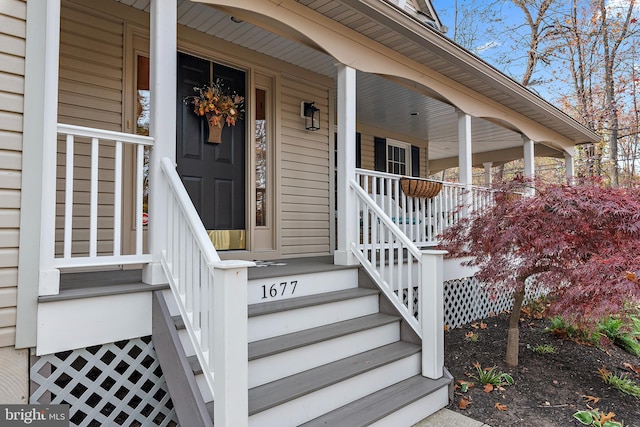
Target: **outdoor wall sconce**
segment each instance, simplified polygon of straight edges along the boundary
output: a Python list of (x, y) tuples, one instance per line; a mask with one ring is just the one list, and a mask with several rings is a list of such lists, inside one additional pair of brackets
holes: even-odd
[(311, 131), (316, 131), (320, 129), (320, 112), (319, 108), (315, 107), (314, 102), (301, 102), (301, 115), (305, 120), (305, 129)]

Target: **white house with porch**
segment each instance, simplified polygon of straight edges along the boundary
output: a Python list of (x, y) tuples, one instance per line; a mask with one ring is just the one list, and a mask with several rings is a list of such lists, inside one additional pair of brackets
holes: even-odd
[[(448, 404), (452, 379), (443, 363), (443, 282), (473, 273), (443, 266), (443, 253), (434, 249), (438, 234), (467, 212), (493, 202), (488, 188), (472, 186), (472, 167), (490, 168), (523, 157), (526, 175), (534, 175), (534, 156), (565, 158), (568, 179), (573, 176), (574, 146), (598, 141), (598, 136), (447, 38), (429, 0), (7, 0), (0, 5), (0, 253), (0, 403), (70, 404), (71, 425), (364, 426), (409, 426)], [(208, 121), (196, 114), (190, 101), (196, 87), (219, 81), (244, 99), (243, 113), (234, 125), (223, 126), (220, 142), (211, 142)], [(448, 168), (459, 167), (460, 182), (438, 182), (425, 178)], [(410, 187), (430, 187), (433, 192), (411, 193)]]

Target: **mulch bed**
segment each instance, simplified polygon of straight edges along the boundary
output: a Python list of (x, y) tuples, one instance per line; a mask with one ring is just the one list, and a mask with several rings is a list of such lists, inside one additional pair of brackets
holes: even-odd
[[(464, 380), (476, 383), (465, 394), (457, 387), (454, 401), (448, 408), (494, 427), (526, 426), (535, 427), (582, 426), (572, 415), (577, 411), (597, 408), (604, 412), (615, 412), (615, 421), (624, 421), (624, 425), (630, 427), (640, 427), (640, 399), (623, 394), (615, 388), (607, 385), (600, 379), (597, 371), (604, 366), (610, 371), (619, 374), (625, 373), (640, 385), (640, 375), (627, 367), (640, 367), (640, 359), (612, 345), (605, 349), (581, 344), (544, 332), (544, 328), (550, 324), (546, 320), (527, 318), (520, 322), (519, 367), (508, 367), (505, 362), (508, 315), (507, 313), (445, 332), (445, 364), (456, 380)], [(497, 366), (498, 371), (509, 373), (514, 378), (514, 384), (486, 393), (480, 383), (469, 375), (476, 373), (475, 363), (480, 363), (482, 368)], [(527, 348), (527, 344), (533, 347), (542, 344), (550, 344), (555, 347), (555, 354), (537, 354)], [(464, 336), (472, 331), (479, 336), (474, 343)], [(460, 401), (464, 398), (469, 399), (466, 409), (460, 409)], [(506, 410), (496, 409), (496, 403), (506, 406)], [(598, 402), (589, 401), (587, 396), (599, 398)]]

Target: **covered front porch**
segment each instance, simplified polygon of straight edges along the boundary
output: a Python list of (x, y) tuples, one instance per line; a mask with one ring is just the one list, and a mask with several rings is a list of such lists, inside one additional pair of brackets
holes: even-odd
[[(420, 375), (433, 380), (443, 379), (442, 314), (443, 253), (428, 249), (437, 243), (437, 235), (472, 209), (480, 209), (493, 201), (489, 188), (473, 186), (472, 167), (493, 167), (523, 157), (526, 175), (533, 176), (535, 155), (564, 157), (571, 178), (573, 144), (593, 140), (593, 136), (561, 113), (451, 43), (440, 34), (388, 2), (362, 1), (297, 2), (237, 1), (96, 1), (89, 6), (77, 0), (52, 1), (31, 15), (32, 32), (27, 67), (32, 81), (43, 81), (42, 87), (25, 90), (25, 121), (42, 125), (26, 132), (23, 198), (23, 223), (38, 225), (21, 233), (21, 247), (37, 247), (36, 253), (22, 259), (17, 341), (40, 354), (80, 345), (69, 328), (60, 341), (38, 321), (47, 315), (64, 320), (71, 329), (77, 318), (58, 312), (44, 312), (73, 287), (62, 283), (60, 276), (141, 268), (140, 282), (126, 294), (139, 294), (141, 282), (149, 288), (140, 300), (127, 299), (128, 313), (136, 312), (134, 333), (126, 321), (80, 344), (91, 345), (126, 334), (151, 333), (151, 293), (169, 287), (203, 371), (208, 392), (221, 398), (216, 413), (221, 425), (246, 426), (247, 389), (246, 378), (248, 276), (255, 260), (330, 259), (335, 266), (361, 266), (419, 345)], [(194, 196), (200, 190), (178, 153), (197, 157), (200, 150), (210, 150), (201, 133), (186, 138), (182, 121), (197, 121), (177, 89), (190, 79), (181, 79), (178, 52), (215, 76), (217, 67), (239, 72), (245, 99), (245, 120), (233, 129), (243, 136), (242, 183), (237, 191), (245, 207), (240, 213), (247, 244), (243, 249), (217, 251), (209, 237), (202, 201)], [(430, 197), (406, 194), (400, 180), (404, 176), (420, 181), (451, 166), (459, 169), (460, 183), (436, 182), (439, 192)], [(130, 102), (141, 91), (148, 91), (148, 133), (136, 134), (137, 104)], [(302, 105), (311, 102), (319, 109), (319, 126), (305, 129)], [(264, 150), (268, 166), (263, 166), (254, 145), (259, 125), (267, 128)], [(107, 317), (116, 299), (95, 301)], [(147, 57), (148, 80), (145, 86), (144, 64)], [(269, 297), (272, 288), (257, 289)], [(223, 154), (224, 140), (214, 154)]]

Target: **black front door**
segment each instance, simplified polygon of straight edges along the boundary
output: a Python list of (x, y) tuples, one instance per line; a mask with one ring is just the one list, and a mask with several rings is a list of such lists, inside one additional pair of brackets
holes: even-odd
[[(186, 98), (195, 94), (193, 88), (202, 86), (218, 79), (232, 92), (245, 96), (245, 72), (236, 69), (178, 52), (178, 79), (177, 98), (178, 104), (176, 157), (178, 172), (207, 230), (218, 230), (214, 233), (230, 231), (232, 235), (242, 231), (244, 245), (245, 216), (245, 124), (244, 119), (238, 120), (235, 126), (224, 126), (222, 133), (222, 142), (218, 144), (207, 143), (208, 128), (205, 118), (197, 116), (193, 111), (193, 106)], [(241, 249), (236, 246), (217, 249)]]

